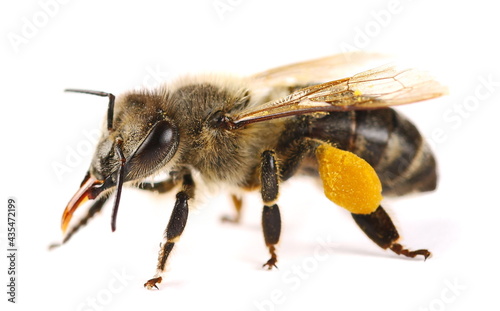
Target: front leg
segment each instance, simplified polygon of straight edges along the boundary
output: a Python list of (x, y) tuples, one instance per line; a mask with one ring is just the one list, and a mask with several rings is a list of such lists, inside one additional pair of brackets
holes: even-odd
[(166, 229), (164, 233), (164, 237), (160, 247), (156, 272), (155, 276), (144, 284), (147, 289), (151, 289), (154, 287), (158, 289), (157, 284), (161, 283), (163, 274), (165, 270), (167, 260), (175, 244), (179, 239), (184, 229), (187, 222), (188, 212), (188, 200), (194, 196), (194, 183), (190, 174), (183, 175), (183, 181), (182, 190), (176, 194), (176, 202)]
[(269, 269), (276, 267), (277, 257), (275, 250), (275, 246), (279, 241), (281, 229), (281, 218), (279, 208), (275, 201), (277, 200), (279, 192), (279, 183), (278, 170), (275, 157), (273, 151), (268, 150), (263, 152), (261, 161), (261, 193), (264, 204), (262, 216), (262, 224), (265, 242), (269, 250), (271, 257), (263, 266)]
[(178, 183), (172, 178), (170, 178), (163, 181), (151, 183), (142, 183), (136, 186), (140, 189), (142, 190), (146, 190), (154, 192), (161, 193), (159, 194), (165, 193), (173, 189)]
[[(73, 227), (67, 233), (61, 243), (54, 243), (49, 246), (49, 249), (53, 249), (58, 247), (64, 244), (70, 240), (73, 236), (76, 233), (89, 222), (92, 218), (94, 216), (100, 212), (102, 208), (109, 198), (107, 195), (103, 195), (94, 201), (88, 210), (86, 215)], [(174, 178), (170, 178), (163, 181), (152, 183), (142, 183), (136, 186), (138, 189), (151, 191), (159, 193), (164, 193), (170, 191), (180, 182)]]
[(74, 226), (67, 232), (64, 238), (61, 243), (54, 243), (49, 246), (49, 250), (54, 249), (68, 242), (71, 238), (73, 236), (91, 220), (93, 216), (99, 213), (104, 205), (108, 201), (109, 196), (102, 196), (92, 203), (85, 216)]

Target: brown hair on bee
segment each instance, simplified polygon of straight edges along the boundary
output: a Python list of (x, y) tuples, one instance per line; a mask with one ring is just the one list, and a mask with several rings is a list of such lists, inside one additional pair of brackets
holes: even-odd
[[(348, 77), (327, 82), (321, 80), (331, 72), (345, 65), (345, 56), (339, 55), (282, 67), (244, 78), (209, 75), (183, 78), (176, 83), (150, 90), (128, 92), (116, 98), (111, 93), (74, 89), (66, 91), (109, 97), (106, 128), (99, 142), (88, 172), (80, 188), (67, 205), (62, 218), (63, 231), (67, 230), (74, 211), (88, 199), (95, 199), (84, 218), (69, 230), (64, 239), (63, 244), (105, 205), (109, 194), (116, 193), (112, 219), (112, 231), (116, 226), (116, 218), (123, 184), (128, 184), (146, 190), (165, 192), (179, 186), (173, 211), (162, 241), (155, 276), (145, 283), (146, 289), (156, 287), (161, 282), (168, 256), (181, 235), (187, 222), (190, 201), (196, 194), (196, 182), (227, 185), (232, 189), (259, 190), (263, 200), (262, 224), (265, 242), (271, 257), (264, 265), (270, 269), (277, 264), (276, 244), (280, 241), (281, 217), (277, 202), (280, 184), (300, 172), (315, 176), (322, 181), (326, 196), (336, 204), (347, 209), (361, 229), (380, 247), (408, 257), (429, 256), (430, 252), (424, 249), (410, 251), (398, 243), (399, 235), (390, 218), (380, 204), (383, 195), (403, 195), (408, 193), (433, 190), (436, 186), (436, 167), (433, 155), (415, 126), (390, 107), (434, 98), (446, 94), (446, 89), (423, 72), (386, 65)], [(160, 172), (167, 173), (169, 177), (164, 181), (150, 184), (141, 182)], [(240, 220), (241, 200), (232, 192), (237, 213), (236, 220)], [(363, 60), (371, 55), (354, 54), (347, 59)], [(193, 173), (201, 176), (200, 180), (194, 180)]]

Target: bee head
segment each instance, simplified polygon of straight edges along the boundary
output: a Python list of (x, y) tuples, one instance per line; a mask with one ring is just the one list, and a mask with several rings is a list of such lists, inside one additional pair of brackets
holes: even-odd
[[(116, 182), (116, 174), (121, 166), (124, 165), (124, 182), (131, 181), (148, 177), (168, 163), (176, 153), (179, 142), (179, 132), (177, 127), (164, 110), (161, 103), (165, 100), (158, 95), (146, 93), (130, 93), (118, 98), (111, 128), (108, 121), (108, 130), (104, 131), (95, 152), (89, 173), (98, 179), (103, 180), (110, 178)], [(118, 148), (123, 154), (122, 158), (119, 153)]]
[(62, 223), (62, 228), (65, 232), (74, 211), (87, 200), (96, 198), (104, 192), (117, 190), (112, 222), (112, 230), (114, 231), (117, 211), (123, 183), (140, 179), (150, 176), (168, 164), (177, 152), (179, 141), (179, 133), (178, 128), (163, 109), (161, 103), (166, 100), (161, 95), (143, 92), (126, 94), (118, 98), (115, 108), (115, 98), (112, 94), (108, 93), (72, 89), (67, 91), (84, 93), (109, 97), (109, 103), (107, 119), (107, 128), (103, 133), (97, 147), (89, 170), (80, 187), (68, 204), (63, 214)]

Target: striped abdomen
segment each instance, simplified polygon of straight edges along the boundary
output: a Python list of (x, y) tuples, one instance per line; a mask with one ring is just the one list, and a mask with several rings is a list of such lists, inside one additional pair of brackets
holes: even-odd
[(376, 171), (381, 181), (384, 195), (394, 195), (398, 196), (413, 192), (429, 191), (435, 189), (437, 180), (435, 159), (430, 149), (416, 128), (412, 123), (392, 109), (387, 109), (333, 113), (315, 120), (310, 124), (308, 136), (330, 142), (336, 147), (353, 152), (367, 161)]

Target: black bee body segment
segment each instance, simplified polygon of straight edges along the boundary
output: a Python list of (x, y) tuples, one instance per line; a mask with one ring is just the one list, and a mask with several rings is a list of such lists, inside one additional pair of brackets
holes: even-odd
[(190, 174), (185, 174), (183, 177), (183, 190), (179, 191), (176, 196), (176, 201), (171, 216), (164, 234), (164, 239), (160, 246), (160, 251), (158, 257), (157, 271), (155, 277), (147, 281), (144, 285), (147, 289), (158, 288), (156, 284), (161, 283), (162, 279), (162, 275), (166, 267), (167, 260), (175, 244), (180, 238), (185, 228), (189, 212), (188, 204), (188, 200), (193, 197), (194, 191), (194, 183)]
[(281, 218), (279, 209), (277, 204), (274, 204), (271, 206), (264, 205), (262, 216), (262, 219), (264, 235), (266, 245), (273, 245), (278, 243), (279, 241), (281, 229)]
[(277, 204), (273, 204), (272, 206), (264, 205), (262, 215), (262, 224), (264, 236), (265, 243), (269, 250), (271, 257), (263, 266), (269, 269), (276, 267), (277, 259), (276, 249), (275, 246), (279, 241), (281, 230), (281, 219), (280, 212), (279, 208)]
[(426, 260), (431, 254), (429, 251), (424, 249), (413, 251), (406, 249), (400, 244), (396, 243), (400, 236), (390, 217), (380, 205), (373, 213), (367, 214), (356, 214), (352, 213), (352, 217), (365, 234), (375, 243), (383, 249), (390, 249), (397, 254), (412, 258), (422, 254)]
[[(436, 163), (433, 154), (416, 128), (411, 122), (391, 108), (362, 111), (335, 112), (318, 119), (312, 119), (306, 136), (330, 143), (337, 148), (351, 152), (362, 158), (372, 166), (379, 178), (382, 185), (382, 194), (386, 196), (401, 196), (408, 193), (434, 190), (437, 182)], [(380, 205), (375, 211), (369, 214), (352, 214), (355, 221), (365, 234), (375, 243), (383, 249), (390, 249), (398, 254), (410, 257), (421, 255), (427, 258), (431, 253), (426, 250), (411, 251), (398, 244), (399, 234), (390, 217)]]
[(165, 241), (160, 251), (158, 261), (157, 270), (163, 272), (165, 268), (166, 261), (174, 245), (179, 239), (184, 229), (187, 222), (188, 212), (188, 196), (184, 191), (180, 191), (177, 195), (176, 202), (170, 218), (169, 222), (165, 231)]
[(385, 249), (389, 248), (395, 241), (399, 239), (399, 235), (398, 232), (389, 216), (380, 205), (373, 213), (369, 214), (356, 214), (352, 213), (352, 217), (365, 234), (376, 244), (382, 248)]
[[(317, 144), (315, 141), (306, 138), (310, 124), (310, 118), (299, 117), (293, 121), (288, 123), (283, 134), (278, 144), (277, 151), (280, 158), (279, 174), (282, 181), (286, 181), (295, 175), (300, 168), (307, 167), (310, 161), (303, 161), (308, 159), (310, 159)], [(316, 168), (312, 168), (313, 172)]]
[(275, 152), (268, 150), (263, 152), (262, 156), (261, 177), (261, 191), (262, 199), (264, 203), (271, 203), (275, 201), (278, 197), (279, 189), (279, 182), (278, 169), (275, 157)]
[(189, 197), (185, 191), (179, 191), (176, 196), (176, 200), (172, 214), (165, 233), (166, 238), (168, 243), (175, 243), (180, 237), (185, 227), (187, 221), (188, 213), (188, 201)]
[(262, 266), (267, 266), (269, 270), (276, 266), (277, 258), (275, 250), (275, 246), (279, 241), (281, 230), (281, 218), (278, 205), (274, 203), (277, 199), (279, 194), (279, 183), (278, 168), (275, 157), (275, 152), (267, 150), (262, 153), (261, 176), (261, 193), (264, 204), (262, 215), (262, 224), (265, 242), (272, 257)]
[(430, 149), (415, 126), (398, 112), (389, 108), (361, 111), (335, 112), (311, 121), (307, 136), (313, 138), (328, 142), (340, 149), (352, 152), (367, 161), (375, 170), (381, 181), (384, 195), (389, 196), (400, 196), (414, 192), (430, 191), (435, 189), (437, 181), (436, 162)]
[(185, 172), (183, 176), (182, 177), (182, 187), (183, 191), (187, 194), (188, 198), (189, 199), (190, 199), (194, 198), (195, 194), (195, 183), (193, 179), (191, 174)]

